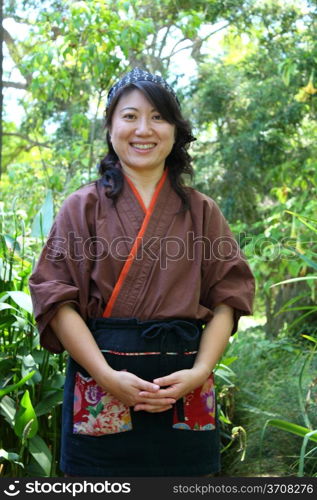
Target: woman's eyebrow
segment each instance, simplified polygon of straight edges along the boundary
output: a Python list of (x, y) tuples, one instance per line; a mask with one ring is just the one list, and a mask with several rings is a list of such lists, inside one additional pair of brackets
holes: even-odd
[[(138, 111), (138, 108), (132, 107), (125, 107), (120, 110), (122, 112), (127, 110), (131, 110)], [(157, 111), (154, 107), (151, 111), (151, 112), (155, 112)]]
[(130, 110), (134, 110), (137, 111), (137, 108), (131, 107), (124, 107), (126, 108), (122, 108), (120, 111)]

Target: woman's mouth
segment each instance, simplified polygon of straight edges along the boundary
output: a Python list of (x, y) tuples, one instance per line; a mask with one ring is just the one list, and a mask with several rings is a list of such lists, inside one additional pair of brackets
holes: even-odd
[(157, 145), (154, 143), (131, 143), (131, 146), (136, 149), (142, 150), (142, 151), (146, 150), (150, 150), (154, 148)]

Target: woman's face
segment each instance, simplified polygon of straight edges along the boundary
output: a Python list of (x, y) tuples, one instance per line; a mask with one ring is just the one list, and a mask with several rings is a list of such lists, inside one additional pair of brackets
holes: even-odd
[(159, 170), (163, 171), (166, 159), (173, 147), (175, 136), (175, 125), (171, 124), (162, 118), (160, 114), (139, 90), (135, 89), (123, 95), (119, 100), (114, 111), (111, 122), (111, 126), (109, 130), (113, 147), (119, 159), (123, 169), (131, 169), (140, 171)]

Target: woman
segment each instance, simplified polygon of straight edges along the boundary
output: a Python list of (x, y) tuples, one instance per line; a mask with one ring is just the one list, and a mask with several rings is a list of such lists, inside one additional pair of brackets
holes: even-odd
[(146, 476), (205, 475), (219, 471), (219, 433), (215, 405), (213, 370), (242, 314), (250, 314), (254, 288), (253, 277), (218, 207), (212, 199), (182, 184), (181, 173), (192, 173), (187, 147), (193, 139), (189, 125), (182, 116), (178, 100), (170, 86), (160, 77), (136, 68), (121, 79), (109, 92), (106, 113), (108, 153), (100, 166), (101, 178), (70, 195), (59, 212), (30, 282), (35, 314), (43, 346), (56, 354), (66, 349), (70, 355), (64, 391), (61, 468), (69, 476)]

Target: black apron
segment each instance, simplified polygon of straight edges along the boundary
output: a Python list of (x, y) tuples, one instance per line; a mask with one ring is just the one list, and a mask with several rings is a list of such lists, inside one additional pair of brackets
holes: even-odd
[[(69, 357), (64, 393), (61, 456), (61, 471), (70, 476), (101, 476), (105, 477), (122, 476), (201, 476), (220, 471), (219, 431), (216, 414), (216, 401), (212, 374), (204, 384), (176, 402), (172, 409), (159, 413), (151, 413), (144, 411), (133, 412), (133, 407), (128, 407), (98, 386), (85, 370)], [(202, 329), (202, 321), (175, 319), (143, 321), (132, 319), (99, 318), (88, 320), (88, 326), (110, 366), (116, 370), (126, 370), (148, 381), (182, 369), (190, 369), (193, 365), (199, 345)]]

